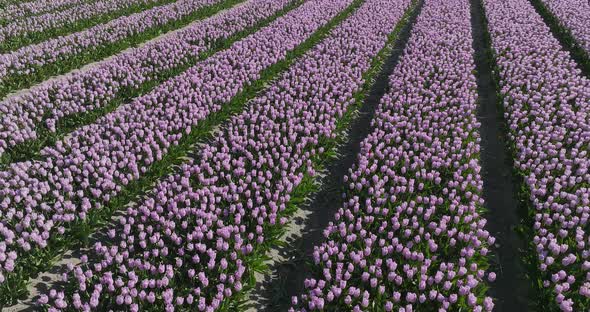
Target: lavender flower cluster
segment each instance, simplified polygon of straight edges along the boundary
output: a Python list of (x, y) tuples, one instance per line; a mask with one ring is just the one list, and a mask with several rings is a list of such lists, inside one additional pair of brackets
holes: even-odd
[(530, 194), (530, 202), (535, 210), (530, 212), (534, 217), (534, 246), (538, 255), (539, 267), (543, 284), (562, 311), (582, 311), (590, 307), (590, 238), (588, 229), (590, 213), (590, 192), (588, 185), (590, 178), (588, 157), (590, 108), (590, 81), (582, 75), (576, 64), (553, 36), (541, 17), (527, 0), (485, 0), (484, 4), (488, 21), (488, 26), (497, 65), (500, 89), (511, 141), (515, 152), (515, 168), (523, 177), (526, 188)]
[(57, 10), (66, 7), (74, 6), (83, 3), (83, 0), (38, 0), (40, 1), (20, 2), (15, 3), (7, 6), (3, 8), (0, 12), (0, 20), (8, 21), (8, 22), (25, 17), (32, 15), (36, 15), (45, 13)]
[(147, 5), (151, 3), (157, 3), (158, 0), (101, 0), (82, 4), (69, 8), (17, 20), (5, 25), (0, 26), (0, 44), (12, 39), (27, 35), (33, 33), (39, 33), (53, 29), (64, 27), (75, 23), (82, 20), (90, 19), (97, 16), (114, 12), (136, 5)]
[(544, 4), (554, 16), (558, 19), (562, 26), (569, 30), (580, 45), (585, 50), (588, 55), (590, 55), (590, 3), (586, 0), (541, 0)]
[(0, 0), (0, 7), (5, 7), (19, 2), (18, 0)]
[(155, 161), (159, 160), (195, 126), (207, 118), (210, 114), (219, 110), (246, 87), (259, 78), (263, 70), (285, 58), (287, 53), (298, 46), (350, 4), (351, 0), (319, 0), (306, 3), (250, 36), (233, 44), (231, 48), (218, 53), (158, 87), (151, 92), (99, 119), (96, 123), (80, 128), (55, 146), (46, 148), (42, 152), (46, 159), (41, 161), (14, 163), (5, 171), (0, 173), (0, 236), (4, 238), (0, 245), (0, 283), (3, 279), (2, 273), (13, 271), (15, 257), (34, 248), (45, 248), (50, 235), (62, 235), (68, 223), (85, 218), (91, 209), (98, 209), (121, 191), (130, 181), (137, 180)]
[(486, 220), (479, 212), (483, 203), (479, 158), (479, 141), (474, 70), (469, 0), (426, 0), (414, 26), (404, 54), (390, 77), (389, 91), (382, 99), (372, 122), (373, 131), (362, 143), (357, 163), (344, 178), (346, 188), (343, 205), (325, 230), (326, 241), (313, 249), (313, 275), (305, 280), (306, 291), (300, 297), (293, 297), (293, 311), (327, 310), (332, 311), (491, 311), (494, 305), (491, 298), (485, 297), (486, 279), (494, 280), (495, 274), (487, 272), (488, 247), (495, 241), (485, 228)]
[(115, 19), (105, 24), (101, 24), (87, 29), (83, 31), (45, 41), (41, 43), (23, 47), (15, 51), (0, 55), (0, 84), (11, 76), (24, 76), (29, 75), (49, 64), (56, 64), (75, 57), (79, 54), (95, 50), (105, 45), (118, 42), (130, 36), (139, 34), (149, 29), (167, 24), (187, 16), (207, 6), (219, 3), (222, 0), (180, 0), (167, 5), (157, 7), (141, 12)]
[(328, 37), (309, 52), (263, 94), (253, 101), (250, 108), (234, 118), (215, 138), (212, 143), (200, 149), (196, 162), (182, 166), (181, 173), (164, 178), (153, 191), (152, 195), (136, 206), (129, 208), (120, 220), (121, 230), (109, 229), (110, 240), (95, 245), (89, 257), (85, 256), (81, 265), (73, 267), (66, 277), (75, 290), (70, 292), (52, 291), (39, 301), (49, 303), (50, 311), (70, 309), (89, 311), (96, 307), (141, 310), (148, 305), (160, 310), (189, 309), (201, 311), (213, 311), (243, 288), (248, 272), (248, 257), (264, 243), (267, 227), (284, 225), (288, 220), (281, 214), (289, 203), (291, 195), (305, 176), (314, 174), (312, 159), (324, 153), (321, 141), (336, 137), (336, 123), (345, 114), (364, 82), (363, 75), (371, 66), (371, 61), (384, 46), (393, 27), (401, 18), (410, 0), (367, 0), (353, 15), (334, 30)]
[(54, 132), (57, 122), (64, 117), (89, 111), (106, 106), (119, 96), (122, 91), (137, 89), (147, 82), (157, 80), (166, 71), (176, 68), (197, 58), (199, 54), (211, 48), (214, 43), (226, 39), (236, 33), (254, 25), (261, 20), (270, 16), (286, 6), (292, 0), (252, 0), (200, 22), (194, 24), (180, 31), (140, 47), (135, 48), (99, 63), (87, 70), (75, 72), (60, 79), (47, 81), (25, 92), (9, 97), (0, 103), (0, 156), (8, 149), (22, 143), (37, 139), (39, 126)]

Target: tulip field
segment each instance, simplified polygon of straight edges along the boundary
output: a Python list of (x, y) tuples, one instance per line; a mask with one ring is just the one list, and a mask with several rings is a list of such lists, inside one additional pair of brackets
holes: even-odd
[(0, 311), (590, 311), (590, 2), (583, 0), (0, 0)]

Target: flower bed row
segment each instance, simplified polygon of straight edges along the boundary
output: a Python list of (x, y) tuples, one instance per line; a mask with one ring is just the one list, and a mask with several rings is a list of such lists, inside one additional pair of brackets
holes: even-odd
[(335, 221), (324, 230), (326, 241), (313, 250), (312, 277), (305, 279), (305, 293), (293, 299), (293, 311), (325, 310), (332, 311), (491, 311), (494, 305), (493, 300), (485, 295), (487, 279), (494, 279), (496, 274), (488, 272), (488, 248), (495, 240), (485, 229), (486, 220), (481, 214), (483, 201), (479, 159), (479, 123), (476, 117), (477, 111), (469, 0), (425, 0), (404, 52), (389, 81), (390, 90), (382, 99), (372, 122), (373, 132), (362, 142), (358, 162), (344, 179), (345, 188), (344, 203), (335, 216)]
[[(538, 283), (543, 285), (542, 291), (553, 307), (566, 311), (584, 311), (590, 306), (590, 238), (588, 228), (590, 193), (588, 186), (590, 178), (587, 150), (590, 139), (588, 128), (590, 117), (590, 81), (582, 75), (576, 64), (553, 36), (541, 17), (527, 0), (484, 0), (492, 49), (496, 60), (500, 95), (502, 96), (509, 137), (515, 157), (514, 164), (515, 170), (523, 180), (524, 200), (530, 204), (530, 221), (533, 233), (532, 242), (537, 255), (535, 261), (539, 270)], [(550, 306), (544, 304), (543, 309), (550, 310)]]
[(115, 19), (105, 24), (101, 24), (76, 33), (48, 40), (41, 43), (24, 47), (12, 52), (0, 55), (0, 97), (5, 96), (8, 92), (28, 87), (57, 74), (65, 73), (80, 66), (113, 54), (139, 43), (157, 36), (160, 32), (183, 26), (196, 19), (213, 14), (220, 10), (241, 2), (241, 0), (179, 0), (173, 3)]
[(5, 7), (13, 4), (21, 2), (18, 0), (0, 0), (0, 8), (4, 8)]
[(38, 153), (40, 149), (62, 134), (67, 134), (68, 127), (62, 132), (63, 119), (77, 126), (90, 123), (85, 121), (86, 116), (101, 116), (103, 111), (115, 108), (121, 101), (137, 95), (147, 88), (179, 73), (197, 62), (203, 54), (219, 47), (227, 47), (233, 41), (231, 37), (259, 23), (287, 6), (292, 0), (253, 0), (195, 24), (171, 35), (108, 59), (85, 71), (79, 71), (56, 80), (50, 80), (16, 96), (9, 97), (0, 103), (0, 160), (1, 165), (27, 158)]
[(46, 247), (49, 239), (56, 239), (70, 226), (84, 220), (95, 210), (99, 211), (118, 195), (125, 192), (125, 188), (145, 175), (148, 170), (179, 144), (203, 123), (232, 103), (232, 98), (248, 93), (251, 87), (270, 79), (273, 70), (272, 66), (283, 61), (301, 44), (313, 37), (315, 32), (348, 7), (350, 0), (323, 0), (308, 2), (250, 36), (233, 44), (231, 48), (218, 53), (158, 87), (151, 92), (99, 119), (96, 123), (82, 127), (54, 146), (43, 149), (44, 160), (12, 164), (8, 170), (0, 173), (0, 207), (2, 214), (0, 232), (4, 238), (0, 261), (0, 273), (10, 272), (14, 268), (15, 258)]
[(580, 0), (540, 0), (543, 4), (557, 19), (562, 27), (568, 30), (576, 41), (584, 50), (589, 57), (590, 55), (590, 4), (588, 1)]
[(42, 1), (21, 2), (9, 5), (3, 8), (0, 12), (0, 21), (9, 22), (21, 18), (33, 15), (41, 14), (67, 7), (74, 6), (83, 3), (83, 0), (40, 0)]
[(61, 35), (72, 33), (110, 20), (117, 17), (124, 16), (149, 9), (157, 5), (167, 4), (174, 0), (100, 0), (86, 3), (82, 3), (76, 6), (21, 19), (0, 26), (0, 51), (4, 52), (16, 49), (32, 43), (37, 43)]
[(162, 180), (153, 190), (153, 194), (136, 206), (129, 208), (119, 225), (107, 231), (111, 238), (108, 242), (96, 244), (90, 257), (84, 257), (85, 263), (72, 269), (66, 292), (52, 292), (41, 300), (57, 310), (110, 308), (137, 310), (152, 309), (214, 311), (242, 291), (250, 276), (251, 262), (265, 246), (273, 243), (270, 233), (287, 223), (287, 214), (304, 180), (314, 174), (315, 161), (324, 156), (330, 142), (336, 140), (340, 122), (350, 116), (350, 107), (365, 83), (363, 75), (371, 68), (372, 60), (386, 44), (388, 36), (409, 5), (408, 0), (369, 0), (326, 39), (295, 64), (283, 76), (252, 102), (247, 110), (235, 118), (206, 146), (200, 150), (194, 163), (183, 165), (179, 173)]

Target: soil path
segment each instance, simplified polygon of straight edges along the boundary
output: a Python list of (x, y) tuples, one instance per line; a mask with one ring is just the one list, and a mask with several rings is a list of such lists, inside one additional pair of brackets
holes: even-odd
[(478, 118), (480, 122), (482, 175), (484, 183), (483, 194), (487, 210), (486, 217), (488, 221), (487, 228), (496, 238), (496, 245), (493, 249), (492, 270), (497, 273), (497, 280), (491, 284), (490, 294), (495, 300), (495, 311), (501, 312), (510, 311), (527, 311), (532, 292), (531, 283), (526, 276), (527, 270), (521, 259), (521, 252), (528, 249), (523, 239), (516, 231), (521, 219), (512, 172), (512, 163), (505, 139), (504, 120), (499, 106), (500, 104), (492, 74), (492, 59), (489, 53), (491, 48), (487, 39), (487, 29), (481, 0), (471, 0), (471, 15), (474, 56), (477, 71), (478, 99), (479, 105)]

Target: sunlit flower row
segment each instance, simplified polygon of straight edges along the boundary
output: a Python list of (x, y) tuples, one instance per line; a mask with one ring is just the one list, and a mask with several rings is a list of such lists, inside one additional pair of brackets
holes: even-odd
[(315, 248), (313, 253), (312, 276), (305, 280), (305, 293), (292, 299), (294, 311), (492, 311), (494, 301), (485, 295), (488, 281), (495, 280), (495, 273), (488, 271), (489, 247), (495, 240), (485, 228), (486, 220), (480, 213), (483, 202), (479, 159), (480, 143), (477, 110), (469, 0), (425, 0), (404, 52), (390, 78), (389, 91), (382, 99), (372, 122), (373, 131), (362, 143), (357, 163), (344, 178), (345, 190), (343, 207), (336, 212), (335, 219), (324, 231), (327, 240)]
[(589, 57), (590, 55), (590, 3), (586, 0), (541, 0), (547, 8), (558, 20), (563, 27), (569, 30), (578, 43), (586, 52)]
[(41, 0), (39, 1), (19, 2), (12, 4), (6, 5), (0, 13), (0, 19), (8, 22), (28, 16), (50, 12), (61, 8), (78, 5), (83, 2), (80, 0)]
[(590, 81), (582, 75), (576, 64), (553, 36), (541, 17), (527, 0), (486, 0), (484, 3), (498, 71), (500, 89), (511, 141), (515, 155), (515, 169), (522, 175), (531, 206), (531, 221), (534, 231), (533, 244), (538, 256), (538, 265), (541, 281), (552, 301), (563, 311), (585, 311), (590, 305), (590, 239), (588, 225), (590, 214), (590, 179), (588, 155), (590, 108)]
[(44, 130), (55, 132), (57, 124), (62, 118), (85, 112), (90, 112), (98, 108), (104, 108), (127, 92), (140, 89), (145, 83), (159, 79), (167, 72), (197, 59), (200, 53), (207, 51), (214, 45), (241, 31), (254, 26), (263, 19), (269, 17), (288, 4), (291, 0), (252, 0), (168, 36), (108, 59), (87, 70), (75, 72), (60, 79), (47, 81), (27, 91), (7, 98), (0, 103), (0, 155), (18, 145), (39, 138), (38, 133)]
[(158, 1), (156, 0), (102, 0), (85, 3), (82, 3), (73, 7), (24, 18), (13, 21), (5, 25), (0, 26), (0, 43), (32, 33), (39, 33), (67, 26), (75, 23), (79, 21), (118, 11), (136, 5), (145, 5)]
[(396, 0), (368, 0), (324, 40), (299, 60), (283, 76), (252, 102), (247, 110), (234, 118), (215, 137), (212, 142), (198, 151), (195, 161), (180, 168), (181, 172), (165, 179), (153, 190), (153, 194), (138, 205), (128, 209), (120, 221), (121, 230), (106, 230), (112, 239), (96, 245), (84, 263), (73, 268), (67, 277), (72, 292), (53, 291), (41, 299), (55, 310), (90, 310), (100, 308), (125, 309), (135, 311), (147, 309), (164, 310), (185, 309), (197, 311), (213, 311), (242, 289), (248, 275), (250, 256), (264, 244), (269, 227), (285, 225), (287, 219), (283, 212), (290, 203), (291, 197), (306, 175), (314, 175), (313, 159), (324, 155), (323, 141), (336, 137), (336, 124), (354, 101), (353, 97), (363, 84), (363, 73), (369, 69), (371, 61), (384, 46), (390, 33), (410, 1)]
[(6, 171), (0, 172), (0, 209), (1, 213), (0, 234), (3, 239), (0, 243), (0, 273), (13, 271), (16, 256), (32, 249), (45, 247), (50, 236), (62, 234), (69, 223), (86, 218), (91, 209), (99, 209), (131, 182), (143, 176), (153, 163), (159, 160), (197, 125), (229, 103), (232, 98), (258, 79), (263, 71), (286, 57), (288, 52), (294, 49), (350, 4), (351, 0), (314, 0), (304, 4), (252, 35), (233, 44), (231, 48), (220, 52), (193, 67), (184, 73), (164, 83), (149, 93), (99, 119), (96, 123), (80, 128), (54, 146), (42, 150), (43, 160), (12, 164)]
[(160, 27), (185, 17), (205, 7), (221, 2), (221, 0), (180, 0), (167, 5), (157, 7), (127, 16), (123, 16), (105, 23), (94, 26), (82, 31), (48, 40), (40, 43), (22, 47), (17, 50), (0, 55), (0, 84), (11, 76), (17, 76), (21, 77), (33, 74), (48, 64), (59, 64), (84, 53), (90, 53), (104, 46), (115, 43), (153, 28)]

